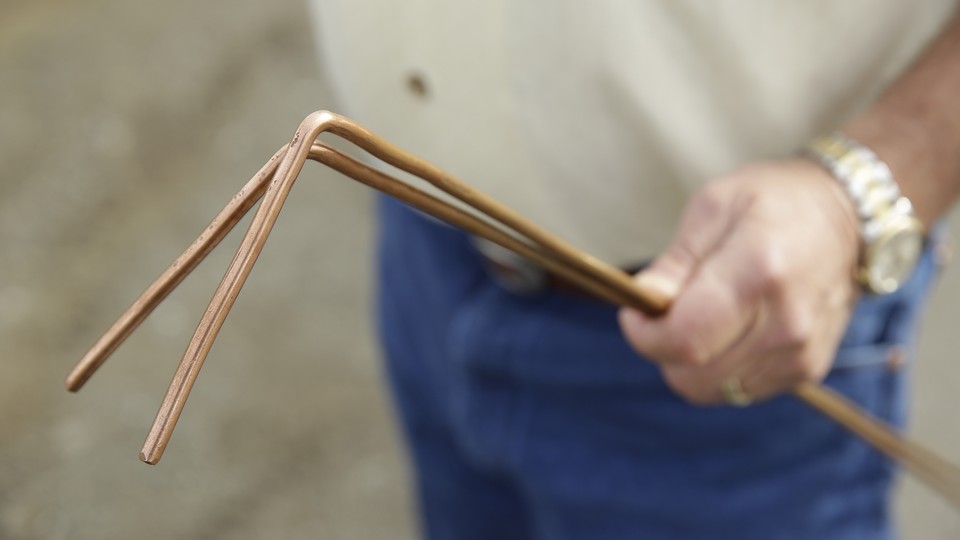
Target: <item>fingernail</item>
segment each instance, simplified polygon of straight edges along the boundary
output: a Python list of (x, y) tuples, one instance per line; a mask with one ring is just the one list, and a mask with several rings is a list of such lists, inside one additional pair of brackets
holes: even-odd
[(654, 272), (644, 272), (639, 274), (635, 278), (635, 282), (640, 288), (670, 299), (676, 297), (680, 289), (679, 283), (675, 280), (661, 274)]

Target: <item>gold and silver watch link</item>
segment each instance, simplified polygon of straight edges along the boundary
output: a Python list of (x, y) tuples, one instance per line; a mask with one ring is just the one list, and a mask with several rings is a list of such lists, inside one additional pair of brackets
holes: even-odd
[(913, 210), (911, 202), (902, 195), (889, 167), (868, 148), (838, 132), (814, 139), (805, 149), (807, 153), (829, 171), (841, 184), (853, 202), (859, 217), (862, 246), (857, 278), (868, 291), (878, 294), (893, 293), (909, 278), (923, 251), (924, 229)]

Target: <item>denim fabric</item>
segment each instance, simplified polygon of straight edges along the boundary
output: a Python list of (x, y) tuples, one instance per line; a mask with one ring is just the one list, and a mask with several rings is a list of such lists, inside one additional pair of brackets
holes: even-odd
[[(588, 539), (885, 540), (893, 538), (888, 505), (894, 467), (870, 447), (789, 395), (743, 409), (727, 407), (699, 408), (686, 404), (668, 389), (654, 365), (638, 357), (621, 338), (612, 306), (559, 293), (520, 297), (505, 291), (486, 275), (482, 262), (465, 234), (434, 222), (386, 198), (381, 201), (379, 325), (393, 391), (414, 463), (424, 530), (430, 540)], [(909, 349), (922, 298), (935, 270), (928, 254), (909, 284), (892, 296), (863, 298), (826, 383), (887, 421), (901, 426), (905, 418), (906, 370), (889, 368), (887, 358), (892, 345)]]

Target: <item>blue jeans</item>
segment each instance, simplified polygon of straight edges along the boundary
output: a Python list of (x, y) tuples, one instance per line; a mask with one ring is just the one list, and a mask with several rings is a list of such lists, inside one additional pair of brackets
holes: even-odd
[[(618, 332), (615, 307), (560, 292), (522, 298), (504, 290), (486, 274), (482, 260), (464, 233), (433, 222), (393, 201), (381, 200), (379, 325), (393, 391), (415, 467), (423, 527), (430, 540), (590, 539), (883, 540), (893, 538), (889, 504), (894, 467), (875, 450), (789, 395), (743, 409), (727, 407), (701, 408), (686, 404), (668, 389), (655, 366), (632, 351)], [(936, 271), (928, 252), (909, 284), (893, 295), (862, 299), (826, 383), (881, 418), (899, 427), (904, 423), (907, 370), (894, 367), (887, 360), (893, 346), (910, 349), (923, 297)]]

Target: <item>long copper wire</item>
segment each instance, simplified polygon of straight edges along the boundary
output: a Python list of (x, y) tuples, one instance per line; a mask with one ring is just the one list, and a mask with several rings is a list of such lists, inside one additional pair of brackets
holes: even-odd
[[(350, 120), (323, 110), (305, 118), (289, 146), (279, 151), (224, 208), (195, 242), (143, 293), (73, 369), (67, 380), (67, 388), (76, 392), (92, 374), (168, 294), (215, 247), (262, 195), (263, 201), (197, 329), (168, 389), (140, 455), (144, 463), (157, 464), (170, 438), (194, 382), (218, 332), (264, 244), (284, 202), (306, 159), (313, 159), (371, 187), (398, 198), (430, 214), (512, 250), (567, 278), (603, 299), (658, 315), (666, 310), (670, 300), (640, 289), (626, 274), (566, 244), (504, 206), (429, 163), (403, 151)], [(829, 388), (806, 382), (794, 390), (795, 396), (854, 433), (924, 481), (960, 510), (960, 469), (933, 452), (900, 435)], [(327, 131), (350, 141), (381, 160), (426, 181), (476, 210), (478, 214), (452, 205), (351, 158), (323, 144), (315, 143), (318, 134)]]

